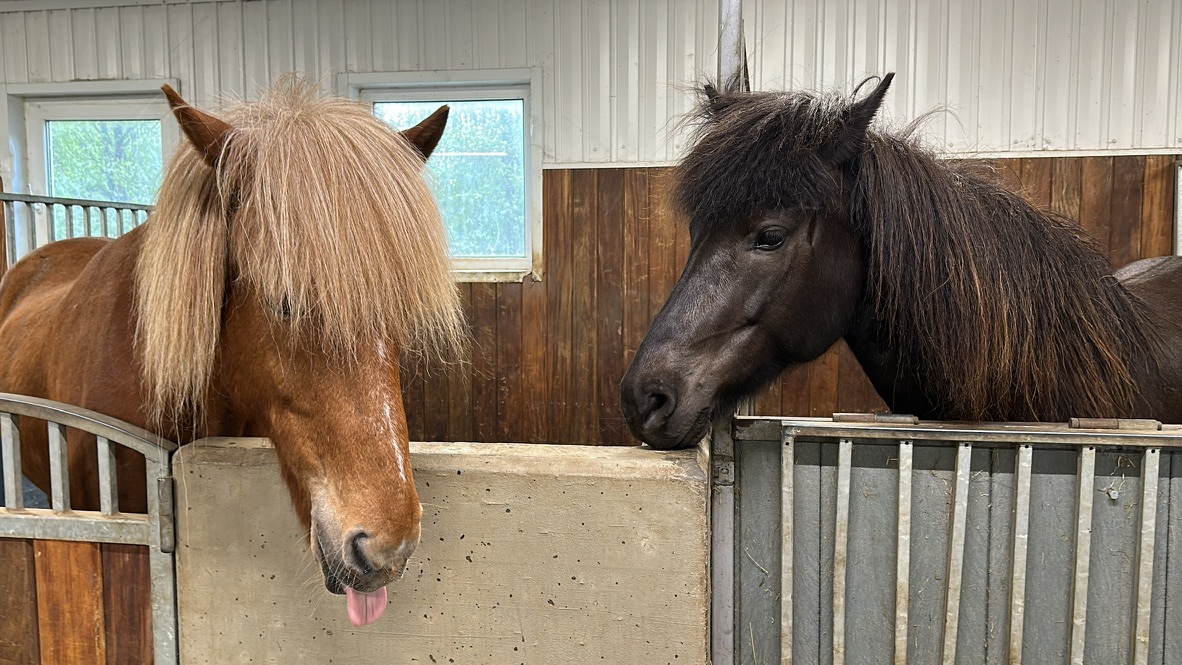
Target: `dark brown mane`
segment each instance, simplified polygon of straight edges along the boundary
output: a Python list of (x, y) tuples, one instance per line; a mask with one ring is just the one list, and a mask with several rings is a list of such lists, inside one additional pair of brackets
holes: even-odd
[(1039, 211), (970, 164), (939, 160), (910, 137), (871, 130), (857, 146), (842, 142), (856, 107), (848, 97), (807, 93), (718, 93), (709, 85), (694, 118), (703, 122), (697, 143), (678, 168), (675, 201), (691, 218), (691, 233), (776, 208), (833, 212), (843, 206), (868, 249), (867, 294), (888, 344), (898, 350), (902, 373), (945, 402), (933, 405), (948, 420), (1060, 420), (1073, 416), (1108, 416), (1132, 414), (1139, 398), (1135, 375), (1154, 372), (1145, 307), (1111, 276), (1111, 267), (1076, 223)]
[(1111, 267), (1077, 223), (1039, 211), (1019, 196), (994, 183), (970, 163), (941, 161), (908, 139), (872, 132), (858, 165), (852, 197), (851, 218), (868, 245), (868, 292), (874, 294), (877, 317), (911, 373), (948, 401), (939, 408), (953, 418), (976, 420), (1064, 420), (1072, 416), (1130, 415), (1137, 405), (1136, 363), (1149, 363), (1152, 356), (1144, 305), (1111, 276)]

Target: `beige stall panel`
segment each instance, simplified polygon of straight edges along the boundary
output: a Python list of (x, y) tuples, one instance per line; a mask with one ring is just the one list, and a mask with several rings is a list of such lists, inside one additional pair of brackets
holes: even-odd
[(422, 541), (403, 579), (389, 586), (390, 604), (381, 620), (358, 630), (348, 620), (344, 597), (328, 594), (296, 519), (269, 443), (258, 439), (208, 439), (186, 446), (177, 454), (179, 638), (183, 663), (366, 663), (700, 664), (708, 662), (708, 490), (704, 461), (698, 451), (660, 452), (638, 449), (499, 444), (412, 444), (415, 475), (424, 512)]

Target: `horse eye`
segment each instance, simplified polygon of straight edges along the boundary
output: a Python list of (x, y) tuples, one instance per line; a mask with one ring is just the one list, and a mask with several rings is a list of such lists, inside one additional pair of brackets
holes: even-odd
[(773, 250), (779, 248), (784, 242), (786, 238), (786, 234), (785, 230), (779, 227), (770, 227), (760, 231), (757, 235), (755, 245), (756, 249), (767, 251)]
[(286, 296), (282, 298), (279, 308), (279, 316), (286, 321), (291, 319), (291, 308), (289, 299)]

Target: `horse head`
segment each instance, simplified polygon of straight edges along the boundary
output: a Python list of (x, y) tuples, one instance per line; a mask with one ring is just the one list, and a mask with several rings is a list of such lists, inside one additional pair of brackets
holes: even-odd
[(674, 197), (679, 208), (689, 217), (691, 246), (685, 269), (642, 342), (621, 384), (621, 406), (633, 435), (658, 449), (691, 446), (701, 438), (715, 413), (726, 410), (773, 379), (787, 366), (818, 358), (847, 331), (864, 291), (864, 246), (847, 213), (850, 190), (869, 126), (891, 82), (888, 74), (867, 97), (835, 103), (805, 94), (791, 97), (770, 93), (719, 92), (708, 85), (699, 112), (702, 124), (697, 141), (677, 169)]
[(461, 348), (464, 325), (451, 275), (442, 220), (421, 172), (446, 125), (447, 107), (399, 135), (357, 103), (319, 97), (309, 85), (283, 82), (261, 103), (244, 105), (221, 118), (190, 106), (168, 87), (165, 91), (188, 142), (170, 166), (137, 265), (137, 339), (153, 419), (173, 422), (191, 413), (198, 432), (268, 437), (272, 440), (295, 507), (330, 592), (347, 594), (350, 616), (359, 626), (377, 617), (386, 605), (385, 585), (401, 575), (420, 538), (421, 509), (413, 480), (399, 374), (400, 353), (409, 348), (446, 354)]

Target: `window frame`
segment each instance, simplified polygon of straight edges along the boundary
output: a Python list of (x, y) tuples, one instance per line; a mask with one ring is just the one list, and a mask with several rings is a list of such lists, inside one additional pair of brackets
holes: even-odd
[(179, 126), (171, 121), (172, 115), (167, 102), (158, 95), (154, 98), (145, 96), (92, 96), (38, 97), (27, 98), (24, 105), (28, 185), (32, 191), (48, 196), (54, 195), (48, 190), (48, 122), (60, 121), (154, 120), (160, 122), (162, 168), (166, 169), (170, 159), (180, 144)]
[[(70, 100), (105, 99), (142, 104), (146, 101), (162, 100), (161, 87), (166, 83), (180, 92), (183, 88), (177, 78), (149, 78), (108, 80), (31, 83), (0, 83), (0, 127), (7, 131), (7, 140), (0, 144), (0, 183), (5, 191), (29, 194), (35, 194), (30, 183), (29, 134), (25, 115), (28, 102), (58, 99)], [(170, 120), (162, 123), (162, 147), (167, 161), (179, 143), (179, 131), (175, 141), (169, 146), (167, 132), (175, 126)], [(38, 238), (49, 238), (47, 221), (39, 227), (35, 222), (33, 230), (34, 238), (18, 239), (36, 246)], [(44, 183), (43, 166), (39, 180)], [(44, 145), (40, 149), (44, 160)]]
[(513, 69), (341, 74), (338, 82), (339, 94), (371, 104), (382, 102), (451, 102), (520, 99), (523, 103), (523, 117), (525, 176), (525, 257), (451, 257), (452, 270), (458, 282), (520, 282), (527, 278), (540, 282), (543, 272), (542, 173), (541, 73), (537, 68), (526, 69)]

